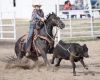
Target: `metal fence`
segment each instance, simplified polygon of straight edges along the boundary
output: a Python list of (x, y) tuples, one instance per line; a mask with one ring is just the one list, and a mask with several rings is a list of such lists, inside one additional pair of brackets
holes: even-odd
[(0, 12), (0, 39), (7, 39), (8, 41), (8, 39), (12, 40), (10, 39), (15, 40), (16, 38), (16, 27), (15, 23), (16, 25), (15, 20), (15, 13), (13, 12)]
[(100, 36), (100, 9), (92, 9), (90, 10), (68, 10), (70, 11), (66, 10), (68, 11), (65, 10), (59, 11), (59, 15), (64, 22), (66, 26), (65, 29), (61, 30), (59, 30), (58, 35), (58, 42), (60, 39), (75, 38), (82, 38), (89, 37), (94, 38), (98, 36)]

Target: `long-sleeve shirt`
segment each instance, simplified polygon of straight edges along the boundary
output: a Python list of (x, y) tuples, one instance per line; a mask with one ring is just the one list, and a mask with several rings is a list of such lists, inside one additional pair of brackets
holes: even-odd
[(34, 23), (42, 18), (44, 18), (44, 14), (42, 10), (43, 9), (36, 10), (35, 8), (32, 13), (31, 20), (33, 23)]

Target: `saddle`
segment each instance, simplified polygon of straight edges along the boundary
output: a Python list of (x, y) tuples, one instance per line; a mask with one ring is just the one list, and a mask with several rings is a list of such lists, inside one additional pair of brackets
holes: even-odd
[(51, 48), (52, 46), (52, 41), (50, 41), (47, 37), (43, 36), (40, 35), (39, 32), (40, 34), (40, 29), (34, 29), (34, 32), (33, 41), (37, 39), (38, 38), (40, 38), (46, 40), (49, 44)]

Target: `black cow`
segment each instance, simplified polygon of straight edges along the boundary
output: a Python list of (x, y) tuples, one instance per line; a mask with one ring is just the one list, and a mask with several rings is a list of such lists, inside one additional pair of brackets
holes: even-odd
[(75, 77), (76, 73), (75, 69), (76, 67), (75, 62), (76, 62), (80, 61), (84, 68), (87, 69), (88, 69), (85, 64), (83, 60), (85, 56), (87, 59), (89, 57), (88, 53), (88, 49), (85, 43), (82, 47), (80, 44), (76, 43), (64, 43), (61, 39), (54, 49), (53, 54), (52, 62), (50, 63), (54, 64), (55, 57), (57, 60), (57, 64), (55, 65), (56, 67), (61, 65), (60, 64), (60, 63), (62, 59), (69, 60), (71, 61), (73, 69), (73, 74)]

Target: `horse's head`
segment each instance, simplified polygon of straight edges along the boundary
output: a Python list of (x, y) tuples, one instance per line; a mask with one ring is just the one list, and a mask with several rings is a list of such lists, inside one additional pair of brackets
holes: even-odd
[(64, 29), (65, 25), (55, 13), (51, 13), (53, 14), (49, 14), (47, 19), (51, 22), (52, 26), (56, 26), (62, 29), (63, 27)]

